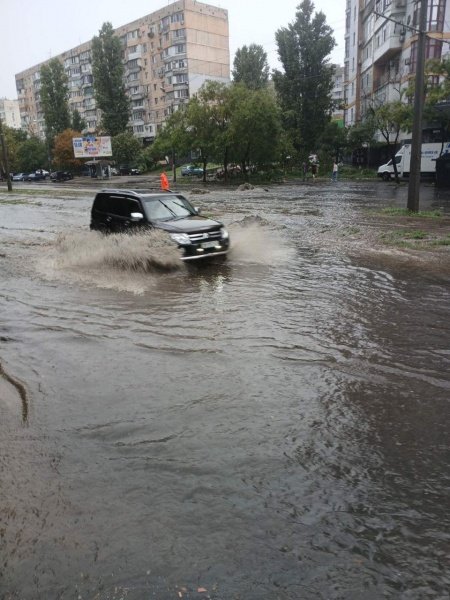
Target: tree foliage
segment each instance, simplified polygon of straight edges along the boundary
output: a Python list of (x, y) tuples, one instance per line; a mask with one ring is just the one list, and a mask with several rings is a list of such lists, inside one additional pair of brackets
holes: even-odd
[(85, 119), (82, 118), (78, 110), (76, 108), (72, 113), (71, 125), (71, 129), (81, 132), (86, 128), (86, 123)]
[(102, 127), (105, 133), (115, 136), (126, 131), (130, 114), (130, 107), (123, 82), (124, 70), (122, 59), (122, 50), (120, 41), (115, 35), (111, 23), (105, 22), (99, 32), (99, 35), (94, 37), (92, 41), (92, 62), (95, 99), (98, 107), (102, 112)]
[(48, 166), (48, 155), (46, 143), (37, 137), (32, 137), (19, 144), (17, 151), (17, 165), (18, 171), (29, 172)]
[[(2, 124), (2, 128), (7, 150), (8, 165), (10, 172), (18, 172), (20, 169), (18, 154), (20, 146), (27, 138), (26, 132), (20, 129), (15, 129)], [(0, 169), (2, 173), (6, 174), (6, 166), (3, 161), (3, 155), (0, 151)]]
[[(434, 59), (427, 62), (426, 67), (427, 84), (426, 89), (426, 97), (424, 109), (424, 119), (430, 123), (435, 123), (440, 127), (442, 144), (447, 141), (450, 131), (450, 58), (445, 58), (441, 60)], [(437, 76), (439, 79), (439, 84), (435, 83)]]
[(153, 145), (152, 152), (155, 159), (159, 158), (174, 151), (179, 155), (186, 155), (191, 151), (197, 152), (204, 169), (205, 181), (207, 163), (212, 161), (223, 164), (226, 177), (228, 164), (236, 161), (247, 171), (249, 165), (268, 163), (278, 158), (281, 127), (279, 111), (274, 94), (267, 89), (259, 90), (250, 89), (243, 83), (229, 85), (208, 80), (185, 107), (172, 115)]
[(41, 103), (46, 127), (46, 135), (48, 143), (52, 144), (54, 137), (66, 129), (70, 126), (70, 116), (68, 102), (69, 93), (68, 90), (68, 79), (63, 66), (56, 57), (41, 67), (40, 74), (41, 87), (40, 92)]
[(139, 160), (139, 156), (142, 150), (142, 146), (138, 139), (129, 132), (122, 133), (119, 133), (111, 139), (112, 145), (113, 159), (120, 165), (134, 165)]
[(77, 170), (84, 164), (79, 159), (75, 159), (72, 139), (75, 137), (81, 137), (81, 133), (79, 131), (72, 129), (67, 129), (56, 136), (54, 141), (53, 158), (53, 163), (56, 168), (63, 170)]
[(251, 44), (247, 48), (246, 44), (241, 48), (237, 50), (235, 56), (233, 64), (234, 67), (232, 72), (233, 80), (237, 83), (241, 82), (251, 89), (260, 89), (265, 87), (267, 83), (269, 75), (269, 68), (267, 60), (267, 55), (262, 46), (255, 44)]
[(370, 125), (380, 132), (387, 144), (390, 156), (393, 162), (395, 180), (398, 184), (399, 179), (395, 157), (398, 142), (401, 130), (410, 131), (411, 129), (413, 115), (411, 105), (404, 103), (401, 99), (386, 103), (373, 108), (369, 111), (368, 118)]
[(332, 30), (326, 23), (326, 16), (321, 12), (314, 13), (314, 4), (309, 0), (304, 0), (298, 7), (295, 21), (284, 28), (279, 29), (276, 33), (279, 59), (283, 67), (283, 72), (275, 70), (273, 78), (280, 99), (285, 129), (292, 132), (294, 144), (299, 151), (304, 154), (315, 150), (319, 138), (329, 120), (332, 106), (331, 92), (333, 84), (333, 66), (328, 63), (328, 57), (335, 45)]
[(274, 95), (269, 90), (252, 90), (241, 84), (232, 87), (230, 95), (231, 113), (229, 137), (231, 149), (230, 155), (232, 160), (240, 164), (244, 173), (248, 173), (248, 168), (252, 165), (262, 165), (276, 161), (281, 130), (280, 116)]

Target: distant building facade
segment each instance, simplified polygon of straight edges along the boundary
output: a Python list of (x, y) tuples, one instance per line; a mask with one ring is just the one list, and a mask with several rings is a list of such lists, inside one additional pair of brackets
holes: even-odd
[(334, 107), (332, 115), (332, 119), (338, 122), (343, 126), (344, 112), (344, 67), (336, 64), (334, 65), (333, 86), (331, 94), (334, 105)]
[[(131, 107), (131, 116), (129, 124), (135, 136), (147, 143), (151, 142), (166, 119), (194, 94), (206, 80), (230, 82), (229, 30), (227, 10), (192, 0), (179, 0), (163, 8), (128, 24), (117, 28), (115, 33), (123, 45), (124, 80)], [(88, 41), (55, 57), (61, 61), (69, 78), (69, 106), (72, 112), (77, 109), (87, 125), (83, 133), (88, 134), (98, 132), (101, 115), (95, 104), (92, 69), (92, 42)], [(45, 136), (45, 126), (40, 97), (40, 70), (46, 61), (15, 75), (22, 128), (41, 137)]]
[[(370, 107), (400, 99), (400, 91), (406, 88), (416, 71), (418, 34), (414, 29), (419, 27), (419, 17), (420, 3), (413, 0), (347, 0), (346, 7), (344, 93), (345, 114), (344, 119), (346, 127), (362, 122)], [(449, 52), (450, 28), (450, 0), (428, 0), (426, 55), (426, 59), (435, 58), (439, 59)]]
[(11, 128), (17, 129), (21, 129), (21, 119), (18, 100), (11, 100), (4, 98), (0, 99), (0, 118), (3, 124)]

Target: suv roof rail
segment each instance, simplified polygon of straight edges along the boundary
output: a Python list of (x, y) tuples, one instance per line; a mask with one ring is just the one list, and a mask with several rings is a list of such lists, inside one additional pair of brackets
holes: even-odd
[(139, 193), (134, 190), (125, 189), (111, 188), (103, 188), (99, 191), (103, 192), (116, 193), (131, 193), (137, 195), (139, 195)]
[(146, 189), (133, 190), (131, 189), (109, 188), (102, 188), (99, 192), (126, 194), (132, 194), (138, 196), (145, 194), (161, 194), (170, 193), (175, 194), (180, 192), (172, 190), (162, 190), (158, 188), (156, 190), (155, 188), (146, 190)]

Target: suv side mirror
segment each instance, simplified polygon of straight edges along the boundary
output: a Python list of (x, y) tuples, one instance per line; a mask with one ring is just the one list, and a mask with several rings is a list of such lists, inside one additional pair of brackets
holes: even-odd
[(143, 219), (143, 214), (138, 212), (134, 212), (130, 214), (131, 220), (135, 221), (139, 221)]
[(194, 209), (196, 213), (196, 214), (200, 214), (201, 210), (199, 207), (194, 207)]

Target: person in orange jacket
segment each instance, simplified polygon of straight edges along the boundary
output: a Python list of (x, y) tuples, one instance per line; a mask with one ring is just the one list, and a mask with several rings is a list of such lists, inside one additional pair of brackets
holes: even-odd
[(163, 171), (160, 176), (161, 189), (164, 191), (170, 191), (170, 187), (169, 183), (168, 178), (165, 172)]

